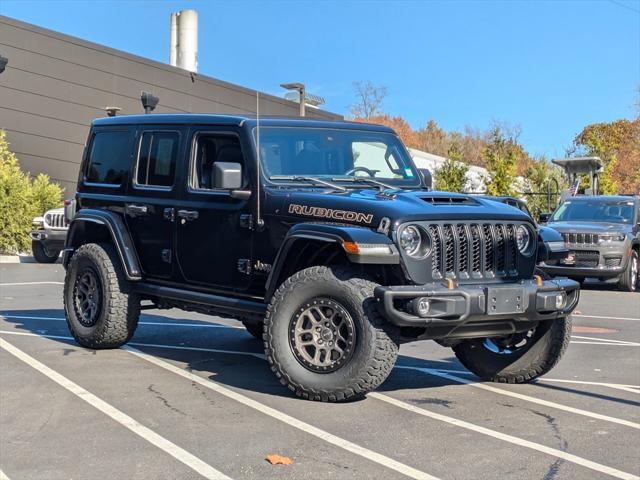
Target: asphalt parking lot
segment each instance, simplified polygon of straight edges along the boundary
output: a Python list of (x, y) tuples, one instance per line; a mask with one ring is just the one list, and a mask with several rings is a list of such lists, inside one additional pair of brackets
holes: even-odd
[[(75, 345), (64, 322), (61, 295), (64, 272), (61, 265), (0, 265), (0, 479), (94, 479), (115, 478), (160, 479), (222, 478), (247, 479), (349, 478), (484, 479), (535, 478), (539, 479), (640, 478), (640, 295), (593, 287), (584, 290), (575, 318), (572, 342), (562, 362), (538, 383), (525, 385), (481, 384), (458, 363), (450, 350), (428, 341), (403, 345), (396, 369), (378, 391), (363, 400), (344, 404), (320, 404), (297, 399), (276, 381), (261, 353), (261, 345), (235, 321), (174, 310), (145, 312), (132, 343), (122, 350), (90, 351)], [(272, 465), (264, 459), (272, 453), (293, 459), (292, 465)]]

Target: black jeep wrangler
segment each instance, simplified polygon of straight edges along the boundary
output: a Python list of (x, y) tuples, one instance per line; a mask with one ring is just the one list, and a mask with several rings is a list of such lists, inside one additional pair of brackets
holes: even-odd
[(484, 379), (503, 382), (524, 382), (550, 371), (567, 348), (571, 327), (570, 314), (579, 300), (579, 283), (566, 279), (548, 279), (536, 269), (537, 260), (564, 256), (562, 238), (555, 231), (542, 238), (528, 215), (510, 206), (469, 196), (430, 191), (425, 172), (418, 171), (395, 132), (385, 127), (356, 123), (221, 115), (183, 114), (105, 118), (93, 121), (79, 176), (76, 208), (64, 252), (65, 278), (64, 300), (68, 326), (79, 344), (91, 348), (116, 348), (133, 336), (141, 308), (179, 308), (240, 319), (252, 335), (263, 340), (270, 366), (282, 383), (303, 398), (335, 402), (361, 395), (379, 386), (393, 369), (401, 342), (430, 338), (453, 350), (464, 366)]

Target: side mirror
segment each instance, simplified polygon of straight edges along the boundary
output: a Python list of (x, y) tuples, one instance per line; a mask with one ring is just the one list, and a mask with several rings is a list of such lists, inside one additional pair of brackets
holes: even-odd
[(540, 213), (539, 216), (539, 223), (547, 223), (551, 217), (552, 213), (546, 212), (544, 213)]
[(216, 189), (233, 190), (242, 188), (242, 168), (239, 163), (223, 162), (214, 162), (214, 183), (213, 187)]
[(424, 188), (428, 190), (432, 190), (433, 181), (431, 173), (429, 169), (422, 168), (418, 169), (418, 170), (422, 178), (422, 183)]

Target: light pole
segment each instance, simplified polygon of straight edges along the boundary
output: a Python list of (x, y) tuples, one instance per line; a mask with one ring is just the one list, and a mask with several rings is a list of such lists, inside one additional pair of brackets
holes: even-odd
[(0, 73), (3, 73), (8, 62), (8, 59), (5, 57), (1, 55), (0, 56)]
[(141, 94), (141, 100), (145, 113), (148, 114), (152, 112), (156, 107), (160, 99), (149, 92), (142, 91)]
[(299, 112), (301, 117), (305, 117), (305, 102), (306, 96), (305, 85), (301, 83), (286, 83), (281, 85), (281, 87), (290, 90), (294, 90), (299, 92), (299, 102), (300, 108)]

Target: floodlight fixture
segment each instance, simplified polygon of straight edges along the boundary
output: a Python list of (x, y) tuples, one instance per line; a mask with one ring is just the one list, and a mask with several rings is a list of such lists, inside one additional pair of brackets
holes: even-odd
[(298, 91), (299, 95), (300, 116), (303, 117), (305, 116), (305, 108), (306, 104), (304, 100), (306, 98), (305, 89), (305, 85), (296, 81), (295, 83), (285, 83), (281, 84), (281, 87), (290, 90)]
[(8, 58), (4, 57), (5, 56), (0, 55), (0, 73), (4, 72), (6, 66), (8, 62)]
[(151, 113), (156, 107), (160, 99), (149, 92), (141, 91), (141, 99), (142, 105), (146, 114)]
[(106, 111), (108, 117), (115, 117), (117, 114), (121, 109), (120, 107), (110, 106), (108, 106), (103, 109)]

